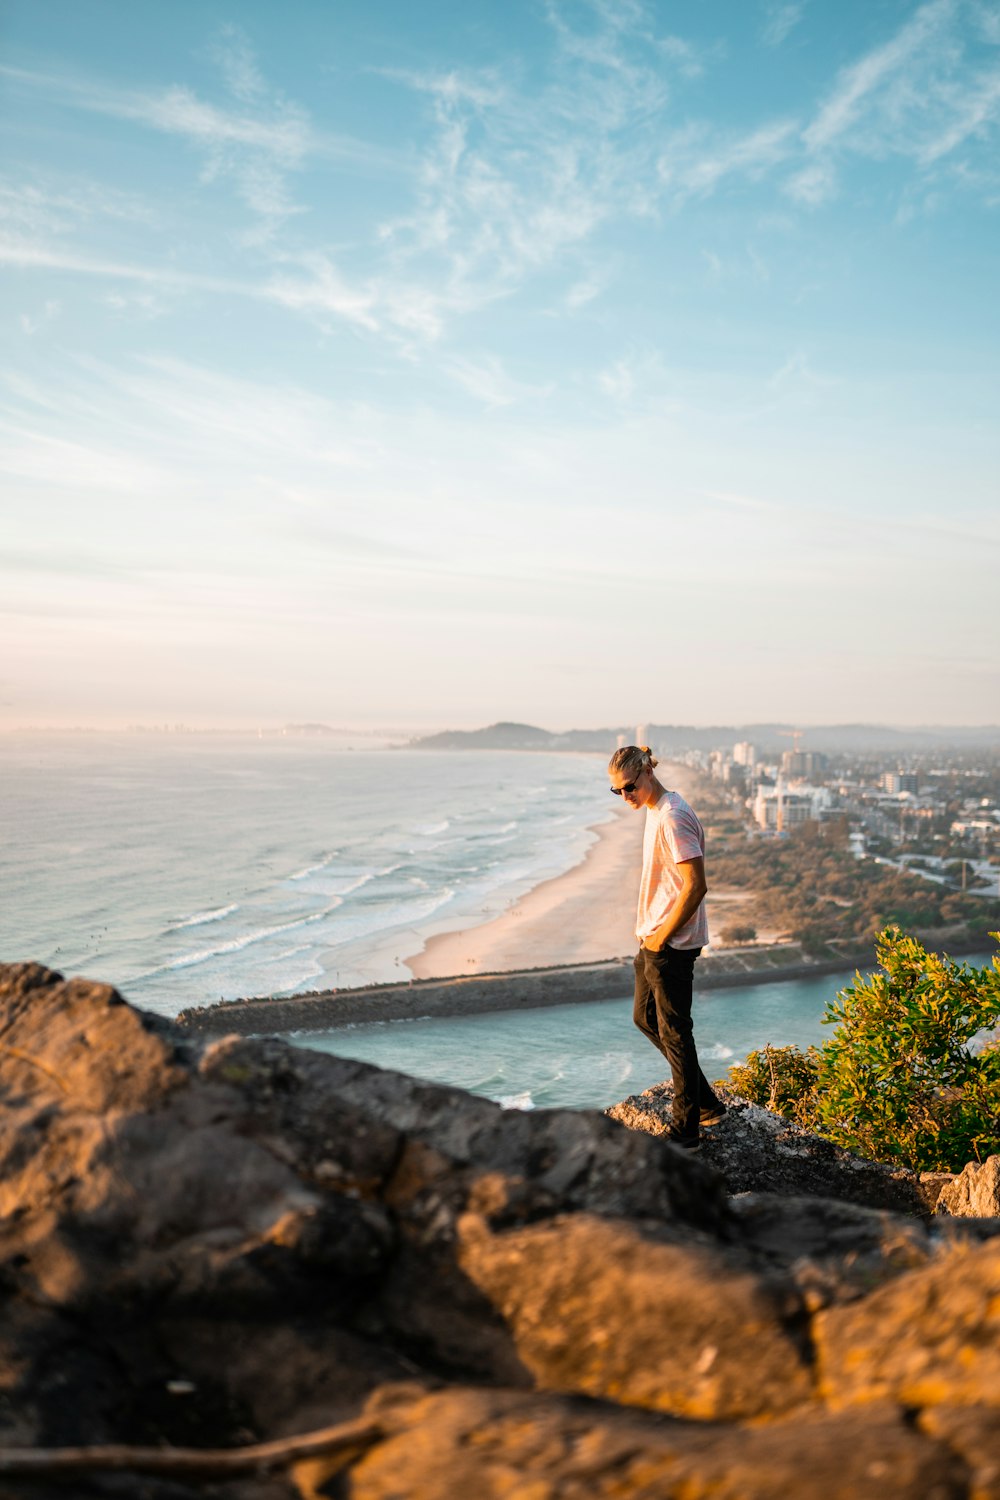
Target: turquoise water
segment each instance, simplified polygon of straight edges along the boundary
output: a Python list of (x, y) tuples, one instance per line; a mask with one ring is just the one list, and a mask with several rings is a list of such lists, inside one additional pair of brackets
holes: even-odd
[[(632, 996), (616, 1000), (458, 1018), (385, 1022), (293, 1037), (298, 1044), (465, 1088), (513, 1107), (604, 1108), (631, 1093), (640, 1092), (667, 1077), (665, 1061), (631, 1024)], [(705, 992), (695, 998), (695, 1035), (703, 1070), (710, 1081), (723, 1076), (729, 1067), (763, 1044), (820, 1044), (830, 1032), (821, 1022), (827, 1003), (854, 978), (854, 970), (837, 974)], [(978, 966), (989, 962), (984, 954), (966, 960)]]

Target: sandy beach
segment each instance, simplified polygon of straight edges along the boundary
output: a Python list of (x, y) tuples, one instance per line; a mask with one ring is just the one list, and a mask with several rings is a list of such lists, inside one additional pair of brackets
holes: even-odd
[[(420, 952), (403, 960), (415, 978), (428, 979), (522, 970), (554, 965), (595, 963), (635, 953), (634, 923), (645, 815), (619, 804), (611, 821), (596, 827), (597, 839), (579, 865), (529, 891), (500, 916), (478, 926), (431, 936)], [(666, 762), (658, 772), (664, 783), (687, 797), (693, 774), (684, 766)], [(741, 901), (742, 893), (717, 892), (709, 897), (710, 922), (712, 901)], [(736, 914), (732, 908), (718, 919), (729, 920)]]
[(567, 964), (594, 963), (635, 951), (634, 920), (641, 860), (643, 818), (623, 808), (611, 821), (596, 828), (597, 840), (577, 867), (537, 886), (498, 917), (482, 925), (430, 937), (421, 952), (405, 959), (406, 966), (417, 979), (439, 978)]

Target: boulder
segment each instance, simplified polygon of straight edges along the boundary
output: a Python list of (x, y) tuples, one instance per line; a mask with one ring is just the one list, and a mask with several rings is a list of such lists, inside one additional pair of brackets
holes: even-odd
[(959, 1217), (992, 1218), (1000, 1216), (1000, 1156), (993, 1155), (981, 1164), (970, 1162), (954, 1179), (942, 1186), (936, 1201), (936, 1212)]
[[(513, 1496), (544, 1500), (661, 1500), (673, 1495), (688, 1500), (899, 1500), (958, 1500), (969, 1495), (967, 1468), (945, 1443), (913, 1429), (903, 1414), (889, 1406), (845, 1417), (816, 1412), (759, 1426), (728, 1426), (647, 1417), (599, 1403), (465, 1388), (411, 1395), (400, 1403), (390, 1391), (375, 1399), (376, 1410), (393, 1415), (391, 1435), (363, 1458), (351, 1472), (350, 1500), (395, 1500), (408, 1495), (425, 1500), (452, 1500), (459, 1493), (481, 1500), (506, 1500)], [(334, 1494), (333, 1489), (314, 1488), (313, 1495)]]
[(957, 1243), (942, 1250), (930, 1263), (877, 1288), (852, 1304), (821, 1310), (812, 1321), (821, 1396), (832, 1409), (886, 1400), (908, 1408), (978, 1405), (1000, 1409), (1000, 1239), (976, 1245)]

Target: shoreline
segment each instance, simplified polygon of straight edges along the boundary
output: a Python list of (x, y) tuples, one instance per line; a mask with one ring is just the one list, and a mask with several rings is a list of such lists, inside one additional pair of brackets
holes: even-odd
[[(447, 979), (607, 962), (612, 956), (633, 957), (637, 947), (634, 926), (642, 859), (644, 816), (617, 801), (605, 822), (587, 825), (596, 838), (575, 865), (525, 891), (497, 916), (459, 926), (444, 926), (424, 938), (420, 949), (401, 960), (415, 980)], [(710, 931), (722, 925), (748, 897), (749, 893), (723, 888), (710, 890), (707, 899)], [(665, 783), (688, 798), (695, 775), (684, 765), (664, 760), (657, 771)], [(775, 934), (761, 933), (762, 945), (774, 940)]]
[(596, 838), (575, 865), (529, 889), (498, 915), (464, 928), (447, 928), (426, 937), (420, 949), (402, 960), (415, 980), (441, 979), (607, 961), (609, 955), (624, 955), (635, 948), (634, 917), (641, 862), (642, 821), (622, 809), (605, 822), (589, 826)]

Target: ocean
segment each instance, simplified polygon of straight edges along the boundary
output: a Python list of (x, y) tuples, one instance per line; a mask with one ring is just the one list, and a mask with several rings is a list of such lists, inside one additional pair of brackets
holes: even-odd
[(611, 816), (602, 756), (504, 752), (446, 752), (340, 748), (322, 738), (130, 734), (56, 737), (11, 735), (0, 738), (0, 960), (30, 959), (114, 983), (132, 1002), (163, 1014), (224, 999), (350, 986), (410, 977), (402, 961), (420, 951), (425, 936), (489, 920), (527, 889), (578, 864), (596, 836), (590, 828)]

